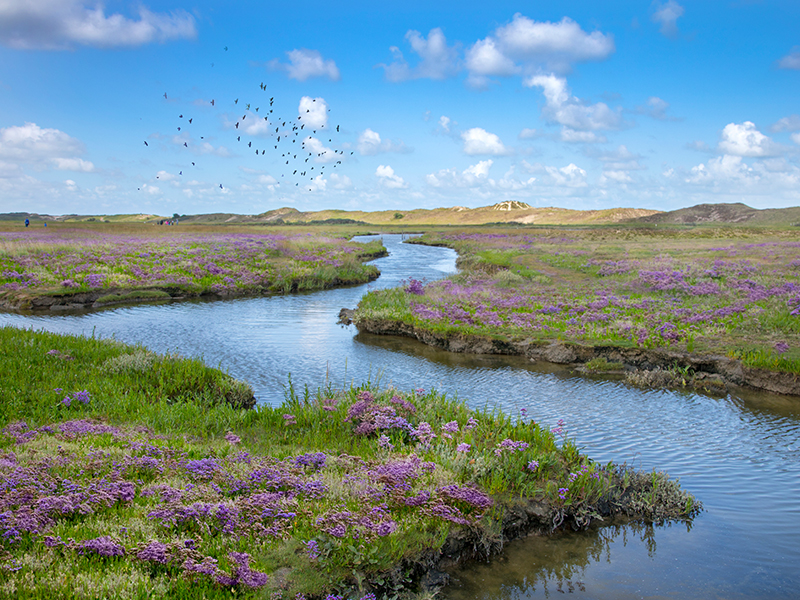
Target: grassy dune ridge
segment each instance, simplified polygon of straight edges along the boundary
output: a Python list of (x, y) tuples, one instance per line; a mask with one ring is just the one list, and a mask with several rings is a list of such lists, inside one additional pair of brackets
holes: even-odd
[(195, 359), (159, 355), (115, 342), (4, 328), (0, 333), (0, 597), (216, 598), (230, 595), (288, 597), (408, 597), (432, 592), (419, 587), (422, 574), (440, 563), (444, 547), (452, 558), (496, 551), (506, 537), (533, 530), (548, 531), (556, 525), (586, 527), (601, 515), (623, 514), (640, 520), (692, 519), (700, 504), (663, 473), (641, 474), (610, 464), (601, 466), (579, 452), (565, 424), (535, 424), (525, 414), (507, 415), (489, 410), (475, 411), (432, 390), (377, 390), (368, 384), (347, 390), (297, 391), (289, 382), (283, 406), (253, 408), (250, 387)]

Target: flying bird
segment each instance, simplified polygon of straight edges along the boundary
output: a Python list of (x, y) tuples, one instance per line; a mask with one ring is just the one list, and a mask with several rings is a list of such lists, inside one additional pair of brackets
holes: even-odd
[(213, 106), (215, 105), (215, 101), (213, 98), (210, 103), (211, 103), (212, 107)]
[(144, 140), (144, 145), (147, 146), (149, 146), (147, 142), (145, 141)]

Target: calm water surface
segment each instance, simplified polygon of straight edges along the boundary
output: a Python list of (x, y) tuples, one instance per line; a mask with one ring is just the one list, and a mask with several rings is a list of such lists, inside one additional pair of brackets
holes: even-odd
[(582, 378), (561, 367), (533, 365), (518, 357), (466, 356), (438, 351), (407, 339), (356, 333), (355, 327), (335, 325), (340, 307), (353, 308), (366, 290), (394, 286), (411, 277), (433, 280), (455, 271), (455, 253), (447, 249), (400, 244), (400, 236), (383, 236), (391, 256), (375, 261), (383, 276), (369, 285), (299, 295), (211, 302), (189, 302), (50, 316), (0, 315), (0, 324), (116, 339), (144, 345), (156, 351), (203, 357), (208, 364), (221, 367), (252, 385), (260, 402), (280, 404), (289, 373), (296, 385), (316, 387), (329, 381), (338, 386), (369, 380), (403, 388), (437, 388), (477, 406), (497, 404), (515, 415), (523, 407), (538, 421), (552, 425), (564, 418), (570, 434), (594, 460), (626, 462), (642, 469), (666, 470), (705, 503), (705, 510), (689, 528), (683, 524), (657, 527), (609, 526), (510, 543), (503, 556), (488, 563), (472, 563), (453, 573), (453, 582), (444, 595), (450, 600), (558, 597), (561, 593), (590, 598), (720, 598), (800, 598), (800, 400), (746, 392), (715, 398), (689, 393), (637, 390), (614, 380)]

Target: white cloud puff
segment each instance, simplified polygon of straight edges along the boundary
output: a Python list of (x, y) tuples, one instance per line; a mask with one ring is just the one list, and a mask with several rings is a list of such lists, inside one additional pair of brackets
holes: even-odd
[(783, 57), (778, 61), (777, 66), (782, 69), (800, 70), (800, 47), (794, 47), (791, 52), (787, 55)]
[(566, 73), (570, 71), (573, 63), (603, 60), (615, 51), (613, 37), (597, 31), (588, 34), (574, 21), (567, 17), (558, 22), (538, 22), (517, 12), (509, 24), (499, 27), (488, 37), (473, 44), (466, 52), (466, 65), (470, 74), (467, 82), (474, 86), (485, 86), (490, 76), (508, 76), (526, 72), (533, 73), (544, 68), (553, 72)]
[(175, 39), (194, 39), (197, 34), (194, 17), (183, 10), (175, 10), (168, 13), (155, 13), (142, 6), (138, 7), (138, 19), (130, 18), (118, 13), (106, 16), (102, 3), (93, 2), (89, 3), (84, 0), (3, 0), (0, 4), (0, 43), (15, 49), (37, 49), (58, 50), (67, 49), (80, 45), (105, 48), (137, 46), (153, 42), (164, 42)]
[(276, 59), (269, 62), (269, 67), (274, 70), (282, 70), (286, 72), (288, 77), (300, 81), (305, 81), (310, 78), (315, 77), (326, 77), (332, 81), (336, 81), (340, 80), (340, 73), (338, 68), (332, 59), (325, 60), (319, 51), (306, 49), (295, 49), (285, 53), (289, 60), (288, 64), (282, 63)]
[(545, 172), (549, 175), (551, 180), (555, 185), (569, 187), (585, 187), (588, 185), (586, 179), (587, 172), (573, 163), (564, 167), (560, 168), (549, 166), (545, 167)]
[(435, 28), (429, 31), (427, 39), (419, 32), (414, 30), (409, 30), (405, 36), (413, 51), (421, 59), (415, 67), (410, 67), (399, 48), (395, 46), (390, 48), (395, 60), (390, 64), (379, 64), (384, 70), (386, 79), (393, 82), (400, 82), (414, 79), (427, 78), (435, 80), (442, 80), (454, 75), (458, 72), (459, 66), (457, 48), (447, 45), (447, 41), (441, 28)]
[(476, 127), (468, 130), (462, 133), (461, 137), (464, 143), (463, 149), (466, 154), (471, 155), (497, 155), (499, 156), (511, 154), (510, 150), (505, 147), (498, 136), (483, 129)]
[(95, 172), (95, 167), (93, 163), (79, 158), (53, 158), (53, 162), (56, 169), (60, 170), (80, 172)]
[(568, 127), (563, 127), (560, 133), (560, 140), (569, 143), (605, 143), (607, 138), (592, 131), (577, 131)]
[(488, 178), (488, 173), (494, 161), (489, 159), (470, 166), (462, 172), (452, 169), (443, 169), (435, 173), (428, 174), (425, 181), (431, 186), (437, 188), (447, 188), (451, 187), (466, 188), (482, 185)]
[(684, 8), (674, 0), (669, 0), (663, 3), (656, 1), (653, 4), (654, 11), (651, 18), (656, 23), (660, 23), (660, 32), (667, 37), (676, 37), (678, 33), (677, 23), (677, 19), (681, 17), (684, 13)]
[(341, 175), (334, 173), (329, 176), (329, 180), (333, 188), (337, 190), (344, 190), (351, 189), (353, 186), (352, 180), (346, 175)]
[(326, 127), (328, 122), (328, 105), (322, 97), (312, 98), (309, 96), (303, 96), (300, 101), (298, 109), (299, 118), (304, 123), (306, 127), (310, 127), (313, 129), (321, 129)]
[(302, 148), (309, 152), (313, 153), (315, 162), (320, 163), (329, 163), (334, 161), (338, 158), (336, 152), (332, 149), (325, 146), (319, 139), (312, 136), (308, 136), (301, 143)]
[(800, 131), (800, 115), (794, 114), (783, 118), (782, 118), (770, 127), (771, 131), (775, 132), (794, 131)]
[(621, 124), (621, 111), (612, 109), (603, 102), (587, 105), (571, 95), (566, 79), (552, 74), (547, 75), (536, 75), (528, 78), (522, 83), (529, 87), (538, 87), (542, 88), (546, 103), (543, 109), (544, 116), (549, 120), (560, 124), (572, 130), (579, 131), (613, 130), (619, 128)]
[(730, 155), (744, 157), (765, 157), (780, 154), (780, 148), (767, 136), (757, 130), (755, 124), (745, 120), (742, 124), (730, 123), (722, 130), (721, 137), (718, 147), (721, 152)]
[(35, 163), (46, 159), (69, 158), (84, 152), (84, 146), (80, 141), (57, 129), (41, 128), (34, 123), (27, 122), (22, 126), (13, 126), (0, 129), (0, 157), (23, 162)]
[(397, 152), (407, 152), (408, 150), (402, 142), (396, 143), (389, 140), (382, 140), (380, 134), (367, 127), (359, 136), (357, 148), (361, 155), (368, 156), (376, 155), (380, 153)]
[(408, 187), (408, 185), (401, 176), (396, 175), (391, 166), (378, 165), (375, 174), (379, 179), (380, 183), (385, 187), (391, 189), (403, 189)]

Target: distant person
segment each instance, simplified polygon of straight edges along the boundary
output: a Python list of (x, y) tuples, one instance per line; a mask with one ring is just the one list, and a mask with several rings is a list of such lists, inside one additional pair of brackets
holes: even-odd
[(30, 222), (28, 218), (26, 218), (24, 222), (25, 224), (26, 229), (28, 227)]
[(47, 222), (45, 222), (44, 225), (45, 229), (47, 226)]

